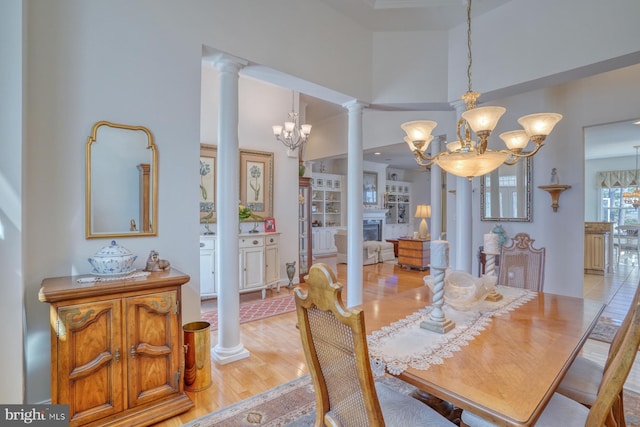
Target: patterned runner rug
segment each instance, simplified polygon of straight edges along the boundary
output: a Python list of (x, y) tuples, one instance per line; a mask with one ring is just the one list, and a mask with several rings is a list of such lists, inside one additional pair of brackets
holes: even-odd
[[(183, 427), (234, 427), (243, 426), (276, 427), (313, 427), (315, 418), (315, 406), (313, 386), (309, 374), (282, 385), (261, 394), (257, 395), (211, 413), (184, 425)], [(625, 390), (624, 397), (625, 416), (628, 427), (640, 427), (640, 395)], [(411, 394), (416, 388), (393, 377), (385, 377), (375, 381), (382, 381), (387, 385), (405, 394)]]
[[(240, 323), (244, 323), (269, 317), (290, 312), (295, 310), (295, 302), (293, 294), (288, 296), (271, 298), (263, 300), (244, 303), (240, 303)], [(214, 331), (218, 329), (218, 323), (217, 308), (201, 312), (201, 319), (211, 324), (210, 330)]]
[[(313, 427), (315, 420), (315, 397), (312, 383), (309, 374), (262, 393), (211, 413), (184, 425), (183, 427), (230, 427), (249, 426), (272, 427)], [(416, 389), (412, 386), (393, 377), (386, 377), (377, 380), (402, 393), (409, 394)]]
[(604, 321), (598, 321), (596, 325), (588, 338), (608, 343), (611, 343), (613, 338), (619, 327), (620, 326)]

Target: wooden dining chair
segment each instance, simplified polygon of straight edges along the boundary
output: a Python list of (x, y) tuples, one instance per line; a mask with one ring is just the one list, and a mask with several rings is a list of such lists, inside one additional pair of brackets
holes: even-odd
[(306, 294), (300, 287), (296, 288), (295, 295), (298, 323), (306, 359), (314, 385), (316, 400), (316, 417), (315, 426), (348, 427), (377, 426), (454, 426), (451, 422), (428, 406), (409, 396), (398, 392), (383, 384), (374, 381), (368, 351), (365, 328), (364, 313), (360, 310), (348, 310), (343, 304), (341, 295), (342, 285), (336, 282), (335, 274), (327, 265), (320, 263), (312, 265), (306, 280), (308, 288)]
[[(595, 401), (590, 409), (579, 403), (559, 393), (554, 393), (551, 399), (534, 425), (540, 427), (575, 427), (619, 427), (625, 425), (624, 410), (621, 398), (624, 384), (630, 372), (640, 346), (640, 312), (637, 305), (631, 309), (633, 315), (628, 328), (621, 342), (620, 347), (605, 370)], [(468, 411), (462, 411), (461, 427), (483, 427), (494, 426), (495, 424)]]
[(498, 280), (497, 284), (500, 285), (534, 290), (539, 292), (543, 291), (545, 259), (545, 248), (534, 248), (531, 244), (535, 241), (526, 233), (518, 233), (513, 238), (510, 246), (502, 246), (500, 254), (500, 264)]
[[(640, 300), (640, 285), (636, 290), (628, 311), (613, 338), (610, 345), (606, 361), (604, 366), (581, 355), (576, 357), (556, 391), (590, 408), (594, 404), (603, 376), (605, 370), (611, 363), (621, 346), (625, 335), (628, 330)], [(623, 397), (621, 392), (620, 398), (621, 406)]]

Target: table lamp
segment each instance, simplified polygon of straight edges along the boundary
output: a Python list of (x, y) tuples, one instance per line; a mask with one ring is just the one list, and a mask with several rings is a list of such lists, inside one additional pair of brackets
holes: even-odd
[(415, 216), (417, 218), (422, 218), (419, 229), (419, 237), (422, 239), (429, 239), (430, 237), (427, 223), (425, 218), (431, 218), (431, 209), (430, 205), (417, 205)]

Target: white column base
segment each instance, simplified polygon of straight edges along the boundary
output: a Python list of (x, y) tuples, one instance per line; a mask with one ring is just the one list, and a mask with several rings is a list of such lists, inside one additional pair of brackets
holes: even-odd
[(222, 365), (237, 361), (243, 359), (250, 357), (250, 352), (242, 345), (237, 346), (237, 347), (229, 349), (221, 348), (218, 346), (213, 347), (210, 352), (213, 361), (217, 363)]

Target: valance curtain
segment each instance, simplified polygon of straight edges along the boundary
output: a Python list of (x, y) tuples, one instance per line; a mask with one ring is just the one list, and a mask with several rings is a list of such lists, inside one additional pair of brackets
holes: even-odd
[(605, 171), (597, 172), (596, 181), (598, 185), (604, 188), (622, 187), (622, 188), (634, 186), (638, 186), (638, 181), (635, 170), (624, 170), (620, 171)]

